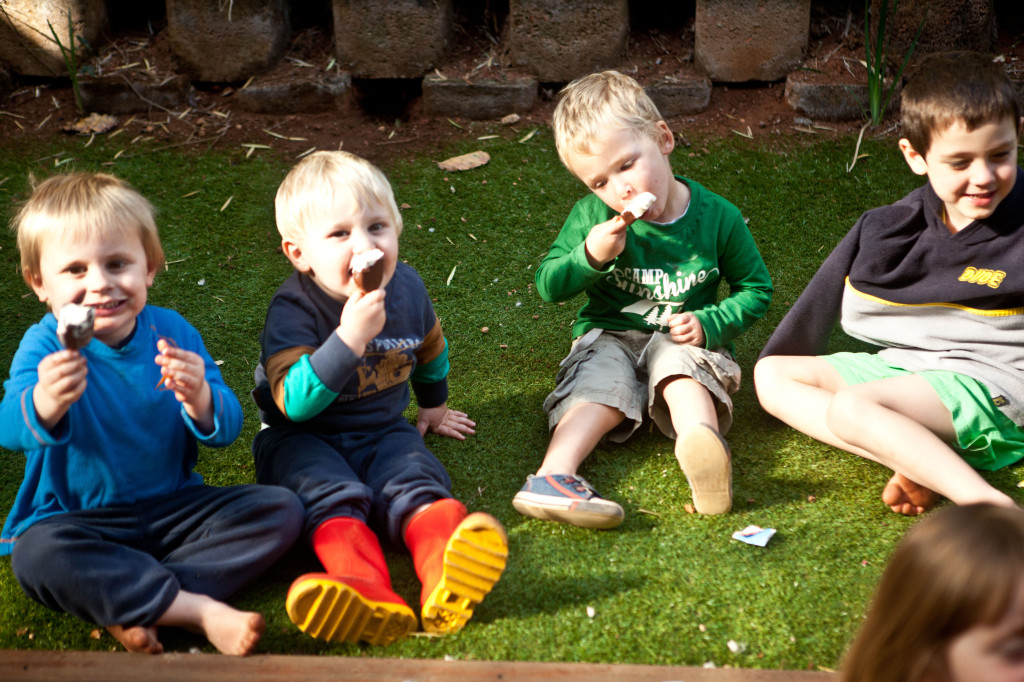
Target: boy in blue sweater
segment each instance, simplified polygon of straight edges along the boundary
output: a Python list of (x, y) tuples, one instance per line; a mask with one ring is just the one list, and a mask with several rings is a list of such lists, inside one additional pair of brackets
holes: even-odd
[[(414, 269), (397, 259), (402, 222), (390, 185), (379, 170), (361, 158), (344, 152), (318, 152), (303, 159), (282, 182), (274, 202), (283, 251), (296, 270), (273, 295), (267, 314), (254, 394), (264, 427), (252, 443), (259, 481), (291, 487), (306, 505), (305, 533), (326, 571), (299, 576), (290, 587), (286, 605), (290, 618), (303, 631), (322, 640), (388, 644), (416, 630), (417, 616), (393, 589), (377, 534), (409, 550), (422, 585), (420, 617), (425, 631), (441, 634), (459, 631), (498, 579), (506, 562), (507, 540), (502, 524), (486, 513), (471, 513), (450, 495), (450, 481), (444, 466), (426, 447), (422, 435), (429, 431), (461, 440), (476, 426), (464, 413), (447, 408), (448, 347), (425, 286)], [(416, 426), (402, 415), (410, 401), (410, 383), (419, 403)], [(374, 260), (376, 265), (366, 270), (356, 263)]]
[[(37, 187), (14, 220), (24, 279), (51, 312), (27, 331), (14, 358), (0, 408), (0, 446), (26, 453), (25, 474), (0, 538), (0, 554), (12, 554), (12, 571), (27, 595), (46, 606), (106, 627), (130, 652), (162, 653), (157, 626), (177, 626), (201, 633), (223, 654), (246, 655), (253, 651), (265, 627), (261, 614), (233, 609), (224, 600), (271, 565), (297, 538), (303, 511), (295, 495), (286, 489), (255, 485), (218, 488), (206, 486), (195, 471), (199, 442), (214, 447), (229, 445), (238, 435), (243, 420), (239, 401), (225, 384), (197, 331), (175, 312), (147, 305), (147, 291), (164, 260), (150, 203), (123, 182), (106, 174), (72, 174), (53, 177)], [(79, 349), (62, 348), (55, 315), (69, 302), (90, 308), (95, 320), (92, 339)]]

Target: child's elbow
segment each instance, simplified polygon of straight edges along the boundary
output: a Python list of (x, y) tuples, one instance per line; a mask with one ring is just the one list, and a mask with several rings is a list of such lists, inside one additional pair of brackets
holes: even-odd
[(542, 300), (549, 303), (556, 303), (560, 300), (550, 292), (545, 289), (538, 288), (538, 293)]

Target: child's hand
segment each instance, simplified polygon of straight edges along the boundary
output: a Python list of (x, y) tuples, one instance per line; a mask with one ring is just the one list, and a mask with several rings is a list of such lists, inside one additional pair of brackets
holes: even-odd
[(439, 406), (430, 408), (419, 408), (417, 416), (417, 427), (421, 435), (425, 435), (428, 430), (437, 434), (461, 440), (465, 439), (466, 434), (474, 434), (475, 422), (469, 419), (466, 413), (449, 409), (446, 403)]
[(342, 311), (338, 333), (340, 338), (360, 357), (364, 354), (366, 345), (382, 331), (386, 321), (385, 292), (382, 288), (366, 293), (358, 291), (349, 297)]
[(39, 421), (48, 429), (52, 429), (61, 419), (73, 403), (81, 397), (87, 385), (86, 376), (88, 371), (86, 359), (79, 351), (61, 350), (44, 357), (37, 367), (38, 382), (33, 390), (33, 401)]
[(205, 364), (203, 358), (196, 353), (173, 346), (161, 337), (157, 344), (160, 353), (155, 357), (155, 361), (161, 368), (162, 381), (161, 386), (174, 392), (175, 398), (180, 402), (201, 431), (208, 433), (213, 427), (212, 393), (209, 385), (205, 378)]
[(668, 322), (670, 337), (675, 343), (704, 347), (706, 340), (702, 327), (696, 316), (689, 312), (685, 312), (674, 315), (669, 318)]
[(593, 267), (599, 269), (624, 251), (626, 241), (627, 227), (621, 217), (617, 216), (610, 220), (592, 227), (585, 241), (585, 249)]

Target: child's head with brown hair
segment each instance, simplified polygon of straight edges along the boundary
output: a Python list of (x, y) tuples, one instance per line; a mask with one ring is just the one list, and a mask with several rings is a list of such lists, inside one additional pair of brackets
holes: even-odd
[(395, 271), (398, 254), (398, 238), (404, 225), (390, 184), (382, 172), (365, 159), (344, 151), (321, 151), (305, 157), (289, 172), (279, 187), (275, 199), (276, 219), (284, 253), (296, 269), (310, 276), (329, 295), (339, 300), (346, 300), (359, 289), (352, 277), (352, 257), (378, 249), (382, 254), (384, 273), (381, 286), (385, 286)]
[(122, 180), (104, 173), (70, 173), (51, 177), (38, 185), (11, 222), (16, 232), (23, 277), (39, 298), (56, 314), (64, 304), (74, 302), (93, 308), (95, 316), (95, 338), (108, 345), (116, 345), (133, 333), (136, 317), (146, 304), (147, 291), (164, 260), (152, 206), (144, 197)]
[(1015, 87), (1008, 77), (1004, 67), (989, 56), (978, 52), (958, 51), (931, 54), (923, 57), (908, 76), (901, 95), (900, 111), (903, 135), (918, 153), (926, 157), (934, 136), (960, 122), (970, 131), (986, 123), (998, 122), (1007, 119), (1017, 124), (1022, 116), (1020, 100)]
[(1024, 677), (1024, 510), (979, 504), (944, 508), (912, 528), (897, 547), (880, 581), (869, 613), (845, 659), (842, 672), (843, 682), (966, 682), (970, 680), (1012, 679)]
[(899, 146), (912, 172), (927, 176), (932, 189), (942, 202), (942, 220), (951, 232), (958, 232), (974, 222), (990, 218), (1014, 188), (1017, 177), (1017, 148), (1021, 119), (1021, 106), (1016, 90), (1003, 69), (989, 57), (976, 52), (953, 52), (928, 55), (916, 66), (903, 90), (901, 102), (903, 133)]
[(573, 81), (559, 93), (557, 104), (553, 114), (553, 128), (556, 148), (563, 163), (572, 170), (566, 155), (573, 154), (590, 154), (593, 141), (605, 130), (627, 130), (658, 141), (663, 133), (658, 123), (664, 124), (660, 113), (643, 88), (635, 79), (613, 70), (589, 74)]

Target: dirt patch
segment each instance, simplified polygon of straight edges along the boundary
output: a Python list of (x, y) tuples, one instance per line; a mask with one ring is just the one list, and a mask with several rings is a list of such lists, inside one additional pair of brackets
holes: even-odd
[[(202, 149), (237, 149), (242, 152), (277, 153), (293, 158), (311, 149), (349, 149), (379, 163), (410, 155), (441, 156), (453, 141), (501, 127), (497, 121), (476, 122), (422, 114), (419, 81), (354, 81), (350, 101), (334, 112), (282, 115), (248, 113), (235, 106), (235, 96), (241, 88), (261, 84), (314, 82), (336, 73), (328, 30), (315, 27), (297, 31), (283, 60), (276, 68), (241, 85), (192, 84), (186, 107), (173, 110), (153, 106), (147, 114), (119, 116), (117, 130), (122, 129), (126, 147), (148, 143), (148, 148), (174, 146)], [(709, 107), (703, 112), (673, 118), (667, 121), (685, 145), (691, 140), (739, 135), (755, 139), (769, 137), (838, 136), (858, 131), (860, 120), (810, 125), (785, 102), (783, 82), (713, 86)], [(44, 139), (70, 134), (64, 131), (79, 119), (69, 81), (42, 81), (22, 85), (5, 99), (0, 110), (0, 139), (14, 137)], [(178, 70), (165, 31), (126, 33), (110, 44), (87, 66), (85, 79), (98, 75), (159, 87), (187, 77)], [(693, 19), (677, 26), (639, 25), (632, 31), (626, 58), (615, 67), (646, 85), (693, 72)], [(857, 16), (813, 16), (805, 70), (815, 78), (864, 83), (863, 45)], [(448, 58), (436, 70), (449, 78), (499, 80), (519, 75), (511, 64), (500, 33), (485, 28), (471, 33), (458, 29)], [(549, 121), (555, 95), (561, 84), (541, 84), (541, 96), (533, 111), (517, 113), (522, 117), (510, 134), (522, 134)], [(1011, 72), (1024, 72), (1024, 49), (1018, 36), (1001, 35), (999, 49)]]

